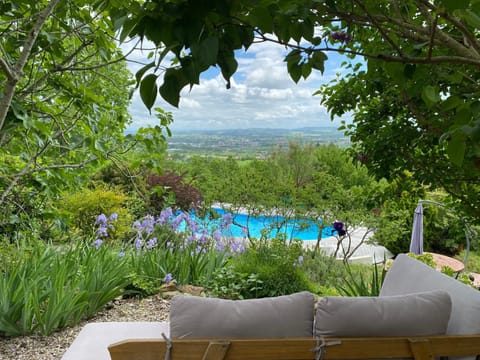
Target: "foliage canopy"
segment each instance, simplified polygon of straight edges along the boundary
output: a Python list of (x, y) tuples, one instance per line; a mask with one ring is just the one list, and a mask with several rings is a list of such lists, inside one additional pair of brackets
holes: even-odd
[[(289, 74), (295, 82), (308, 77), (314, 69), (322, 72), (329, 52), (339, 52), (349, 57), (345, 64), (351, 75), (319, 92), (332, 115), (342, 115), (352, 109), (356, 115), (348, 130), (360, 156), (369, 160), (367, 164), (379, 175), (393, 176), (399, 170), (420, 169), (415, 174), (424, 184), (441, 185), (461, 200), (467, 211), (479, 217), (478, 178), (480, 171), (480, 95), (477, 84), (480, 73), (480, 1), (429, 1), (423, 0), (389, 1), (351, 0), (336, 1), (312, 0), (297, 2), (285, 0), (259, 0), (213, 1), (176, 0), (172, 1), (146, 1), (140, 6), (115, 11), (111, 14), (122, 31), (121, 38), (138, 37), (152, 41), (156, 46), (152, 61), (136, 74), (144, 104), (151, 109), (158, 93), (172, 105), (178, 106), (181, 89), (200, 83), (200, 74), (212, 66), (219, 66), (228, 88), (238, 65), (236, 59), (239, 50), (246, 50), (255, 42), (275, 42), (288, 50), (285, 60)], [(167, 55), (174, 58), (169, 65), (164, 65)]]

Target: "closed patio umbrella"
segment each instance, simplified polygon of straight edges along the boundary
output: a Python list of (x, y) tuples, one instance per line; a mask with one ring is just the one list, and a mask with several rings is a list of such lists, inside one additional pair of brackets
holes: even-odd
[(415, 210), (411, 238), (410, 246), (409, 251), (417, 255), (423, 254), (423, 207), (421, 203), (419, 203)]

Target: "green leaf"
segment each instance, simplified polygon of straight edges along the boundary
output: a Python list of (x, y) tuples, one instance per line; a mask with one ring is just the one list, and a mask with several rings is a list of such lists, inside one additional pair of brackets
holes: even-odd
[(180, 96), (180, 91), (187, 83), (183, 75), (179, 70), (170, 68), (165, 72), (164, 78), (164, 82), (160, 87), (159, 92), (163, 99), (172, 105), (178, 107)]
[(235, 58), (233, 52), (224, 55), (219, 57), (218, 60), (218, 64), (220, 67), (223, 76), (225, 80), (230, 81), (230, 77), (235, 73), (238, 67), (238, 63)]
[(154, 61), (146, 65), (137, 71), (135, 75), (137, 83), (137, 87), (138, 87), (140, 83), (142, 78), (146, 71), (147, 71), (155, 66), (155, 62)]
[(456, 108), (462, 104), (463, 104), (463, 101), (457, 96), (451, 96), (442, 102), (441, 107), (443, 111), (448, 111), (453, 109)]
[(311, 72), (312, 68), (311, 64), (309, 63), (303, 63), (301, 69), (303, 78), (306, 79), (307, 79)]
[(311, 57), (309, 62), (310, 62), (313, 69), (319, 70), (323, 75), (325, 67), (324, 66), (325, 62), (328, 58), (326, 54), (322, 52), (318, 51), (315, 51)]
[(404, 71), (405, 66), (404, 64), (392, 62), (388, 62), (384, 64), (384, 68), (388, 75), (389, 74), (397, 83), (401, 84), (404, 82), (405, 78), (405, 69)]
[(438, 88), (435, 87), (430, 85), (428, 85), (423, 88), (422, 93), (422, 98), (426, 105), (430, 108), (441, 100), (439, 93)]
[(105, 152), (105, 147), (103, 146), (103, 142), (101, 140), (97, 139), (96, 138), (94, 145), (95, 149), (102, 152)]
[(474, 12), (470, 10), (465, 10), (461, 12), (461, 17), (465, 19), (468, 25), (478, 29), (480, 28), (480, 16)]
[(155, 102), (157, 94), (157, 86), (156, 81), (158, 76), (154, 74), (149, 74), (141, 80), (140, 89), (140, 95), (143, 102), (148, 109), (150, 111)]
[(120, 43), (123, 43), (128, 36), (129, 36), (132, 31), (137, 25), (140, 21), (140, 19), (128, 19), (123, 23), (122, 30), (120, 34), (120, 38), (119, 39)]
[(470, 1), (471, 0), (442, 0), (442, 3), (445, 8), (450, 11), (456, 10), (459, 9), (464, 9), (468, 8)]
[(298, 44), (302, 38), (303, 33), (303, 29), (302, 24), (297, 22), (294, 22), (290, 24), (290, 35)]
[(416, 70), (416, 65), (414, 64), (406, 64), (404, 68), (404, 76), (408, 79), (412, 79)]
[(468, 124), (470, 122), (472, 115), (472, 113), (469, 107), (462, 107), (461, 109), (457, 109), (457, 111), (454, 117), (454, 121), (455, 127), (460, 127), (460, 126)]
[(295, 83), (299, 83), (298, 82), (302, 75), (302, 65), (300, 65), (297, 63), (292, 61), (287, 63), (287, 68), (290, 76)]
[(257, 5), (252, 12), (252, 17), (260, 30), (264, 33), (272, 33), (274, 29), (273, 19), (272, 18), (269, 11), (266, 7), (258, 6)]
[(209, 37), (201, 42), (199, 48), (198, 59), (202, 65), (208, 66), (213, 65), (217, 62), (217, 58), (219, 49), (219, 41), (217, 37)]
[(460, 131), (455, 131), (451, 136), (448, 142), (447, 147), (447, 152), (448, 156), (453, 163), (458, 166), (461, 166), (463, 162), (466, 148), (466, 138), (465, 133)]

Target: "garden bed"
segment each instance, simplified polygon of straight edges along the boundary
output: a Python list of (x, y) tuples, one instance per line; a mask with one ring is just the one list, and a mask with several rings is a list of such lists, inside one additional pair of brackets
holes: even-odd
[(162, 321), (167, 319), (169, 311), (169, 301), (164, 299), (159, 295), (155, 295), (150, 297), (142, 299), (136, 299), (132, 298), (115, 300), (107, 309), (99, 313), (87, 322), (82, 322), (76, 326), (59, 331), (49, 336), (41, 336), (37, 335), (8, 338), (0, 337), (0, 360), (7, 360), (15, 359), (20, 360), (59, 360), (85, 324), (89, 322), (133, 321)]

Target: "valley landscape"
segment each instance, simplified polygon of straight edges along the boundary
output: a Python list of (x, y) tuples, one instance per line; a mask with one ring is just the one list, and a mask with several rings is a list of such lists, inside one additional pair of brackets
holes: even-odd
[(327, 126), (323, 127), (312, 127), (296, 129), (273, 129), (261, 128), (239, 129), (193, 131), (173, 131), (172, 137), (168, 138), (168, 151), (171, 156), (176, 159), (184, 159), (194, 155), (222, 157), (231, 156), (238, 159), (243, 159), (255, 157), (262, 158), (274, 150), (287, 147), (289, 142), (293, 141), (303, 143), (311, 143), (321, 145), (334, 144), (340, 147), (345, 147), (349, 145), (349, 140), (343, 133), (343, 132), (332, 126)]

